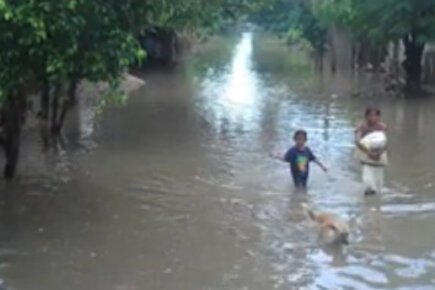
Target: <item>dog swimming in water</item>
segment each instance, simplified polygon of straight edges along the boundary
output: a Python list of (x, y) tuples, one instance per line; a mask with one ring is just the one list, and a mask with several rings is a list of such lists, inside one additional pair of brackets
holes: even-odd
[(333, 215), (329, 213), (325, 212), (316, 212), (311, 209), (305, 202), (302, 206), (305, 210), (309, 218), (318, 226), (320, 237), (325, 243), (330, 244), (349, 245), (349, 226), (345, 223)]

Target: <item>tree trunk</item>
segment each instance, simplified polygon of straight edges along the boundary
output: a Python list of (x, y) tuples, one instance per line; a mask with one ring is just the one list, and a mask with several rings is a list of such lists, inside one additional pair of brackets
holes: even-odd
[(418, 41), (415, 33), (411, 33), (406, 36), (403, 39), (405, 50), (406, 59), (403, 63), (403, 67), (406, 73), (406, 90), (409, 92), (417, 93), (421, 91), (422, 64), (422, 58), (425, 46), (425, 44)]
[(49, 146), (50, 135), (49, 130), (49, 124), (50, 102), (50, 98), (51, 88), (50, 83), (46, 80), (44, 80), (43, 83), (42, 91), (40, 99), (40, 110), (41, 110), (39, 114), (40, 120), (40, 132), (42, 140), (44, 147), (46, 150)]
[(61, 85), (57, 84), (54, 89), (52, 101), (51, 124), (51, 133), (54, 135), (52, 136), (56, 135), (57, 123), (59, 112), (58, 114), (59, 108), (59, 100), (61, 97), (62, 92)]
[(356, 58), (357, 66), (360, 68), (364, 68), (371, 71), (380, 71), (382, 62), (386, 59), (387, 54), (387, 50), (385, 46), (378, 44), (366, 39), (362, 39), (358, 41), (358, 50)]
[(174, 31), (169, 29), (162, 29), (158, 30), (159, 35), (158, 36), (161, 44), (162, 50), (162, 61), (166, 64), (171, 64), (175, 62), (176, 54), (176, 35)]
[(24, 96), (21, 91), (11, 96), (5, 101), (2, 115), (3, 119), (4, 131), (4, 137), (3, 144), (6, 160), (6, 164), (4, 170), (4, 179), (10, 180), (14, 178), (19, 157), (21, 129), (23, 120), (24, 100)]
[(56, 134), (59, 135), (62, 129), (68, 112), (76, 103), (76, 94), (77, 90), (78, 82), (77, 80), (71, 80), (71, 81), (68, 87), (67, 95), (68, 99), (64, 102), (60, 116), (58, 122), (56, 126)]
[(394, 41), (393, 45), (392, 66), (392, 73), (396, 78), (399, 76), (400, 70), (399, 72), (400, 67), (399, 60), (400, 42), (401, 41)]
[(331, 56), (330, 63), (330, 69), (333, 74), (335, 74), (337, 71), (337, 54), (335, 46), (332, 44), (330, 47), (330, 58)]
[(40, 103), (41, 110), (40, 113), (41, 118), (45, 120), (48, 120), (49, 114), (50, 91), (50, 83), (46, 80), (43, 81)]
[(322, 51), (316, 51), (315, 54), (314, 59), (315, 57), (315, 67), (316, 71), (321, 72), (323, 72), (323, 68), (324, 52)]

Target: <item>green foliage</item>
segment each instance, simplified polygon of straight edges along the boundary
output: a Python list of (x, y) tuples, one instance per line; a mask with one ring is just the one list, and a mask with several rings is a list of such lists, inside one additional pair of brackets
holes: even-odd
[(324, 25), (315, 17), (311, 1), (301, 0), (273, 0), (267, 1), (257, 0), (252, 5), (252, 13), (251, 20), (261, 26), (280, 35), (285, 35), (296, 41), (295, 37), (305, 39), (317, 53), (323, 53), (325, 49), (326, 37), (326, 30)]
[[(344, 27), (350, 25), (355, 21), (356, 13), (353, 6), (353, 0), (312, 0), (313, 14), (325, 25), (338, 25)], [(361, 27), (354, 27), (357, 28), (363, 28)]]
[(133, 0), (141, 3), (135, 7), (141, 7), (140, 12), (141, 16), (138, 18), (140, 23), (136, 23), (136, 28), (140, 27), (139, 32), (144, 32), (150, 29), (157, 28), (175, 31), (182, 31), (197, 32), (203, 34), (209, 34), (221, 30), (225, 27), (233, 23), (233, 20), (242, 21), (247, 14), (249, 5), (249, 0), (215, 0), (211, 1), (205, 0), (187, 0), (183, 1), (163, 0), (156, 1), (150, 0)]
[(45, 36), (41, 27), (41, 23), (37, 20), (36, 11), (32, 11), (28, 6), (24, 5), (20, 9), (16, 9), (3, 0), (0, 0), (0, 29), (3, 33), (0, 33), (0, 97), (3, 98), (7, 95), (14, 93), (17, 87), (28, 77), (29, 71), (25, 64), (30, 60), (27, 51), (31, 49), (33, 43), (43, 41)]
[(128, 100), (128, 96), (122, 91), (119, 88), (119, 83), (114, 82), (116, 83), (111, 83), (109, 86), (103, 93), (96, 101), (96, 105), (95, 112), (96, 116), (100, 116), (103, 114), (104, 110), (107, 106), (124, 106), (126, 105)]
[(127, 16), (117, 12), (123, 10), (117, 1), (79, 0), (62, 1), (52, 0), (24, 1), (12, 1), (0, 0), (0, 29), (4, 32), (0, 34), (0, 92), (4, 95), (8, 95), (15, 89), (32, 79), (45, 80), (51, 83), (65, 83), (72, 79), (77, 81), (84, 78), (94, 81), (109, 81), (117, 79), (122, 72), (134, 61), (145, 56), (134, 36), (126, 27)]
[(289, 45), (296, 44), (300, 42), (303, 36), (302, 37), (302, 33), (299, 29), (295, 29), (294, 26), (287, 31), (287, 32), (285, 36), (286, 41)]
[(322, 0), (314, 0), (314, 10), (316, 15), (326, 23), (338, 25), (348, 28), (356, 37), (362, 37), (379, 42), (384, 43), (393, 40), (401, 39), (412, 32), (418, 35), (418, 42), (424, 43), (435, 38), (435, 1), (429, 0)]
[(80, 80), (85, 78), (92, 81), (113, 81), (134, 62), (145, 57), (146, 53), (140, 47), (136, 37), (147, 30), (158, 27), (176, 30), (193, 30), (202, 29), (210, 32), (218, 30), (229, 21), (238, 17), (247, 5), (244, 1), (230, 0), (207, 1), (203, 0), (170, 1), (132, 0), (126, 1), (108, 0), (0, 0), (0, 79), (0, 96), (8, 95), (31, 79), (54, 84)]

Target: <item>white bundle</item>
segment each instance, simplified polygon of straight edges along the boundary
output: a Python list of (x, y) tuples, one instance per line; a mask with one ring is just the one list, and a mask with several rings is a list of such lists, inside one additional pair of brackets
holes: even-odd
[(387, 137), (384, 131), (376, 131), (368, 134), (360, 140), (361, 145), (362, 145), (369, 150), (377, 150), (385, 148), (387, 145)]
[[(367, 149), (371, 151), (381, 150), (387, 147), (387, 137), (384, 131), (376, 131), (371, 133), (370, 133), (363, 137), (360, 141), (361, 145)], [(371, 164), (377, 166), (384, 166), (388, 164), (388, 159), (386, 151), (382, 153), (380, 160), (376, 161), (371, 159), (367, 154), (358, 149), (356, 151), (356, 157), (362, 162), (367, 164)]]

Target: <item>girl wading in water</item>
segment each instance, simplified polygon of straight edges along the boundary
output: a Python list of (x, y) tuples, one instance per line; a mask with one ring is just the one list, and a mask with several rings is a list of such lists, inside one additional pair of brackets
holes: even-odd
[[(362, 180), (365, 185), (365, 195), (373, 195), (381, 192), (384, 184), (384, 180), (385, 168), (388, 163), (386, 149), (386, 135), (387, 125), (381, 121), (381, 111), (376, 108), (370, 107), (366, 109), (365, 116), (366, 121), (355, 130), (355, 141), (357, 148), (357, 157), (361, 163), (362, 167)], [(367, 146), (364, 139), (369, 137), (375, 137), (373, 133), (377, 134), (378, 139), (385, 139), (382, 146)]]

